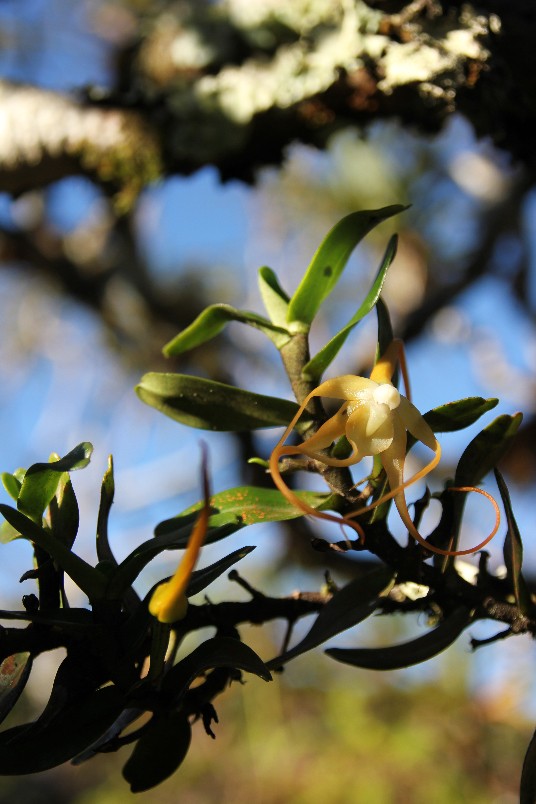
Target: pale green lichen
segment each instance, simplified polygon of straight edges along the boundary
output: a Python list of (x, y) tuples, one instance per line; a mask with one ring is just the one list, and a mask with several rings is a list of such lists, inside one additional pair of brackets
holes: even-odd
[(205, 76), (197, 82), (195, 92), (200, 101), (220, 108), (235, 123), (246, 124), (255, 114), (274, 107), (286, 108), (328, 89), (336, 80), (340, 70), (352, 71), (361, 66), (363, 57), (378, 53), (388, 40), (369, 33), (373, 26), (377, 31), (382, 15), (378, 12), (374, 12), (360, 0), (331, 4), (332, 16), (320, 15), (322, 23), (296, 42), (281, 46), (270, 61), (263, 59), (250, 59), (240, 66), (223, 68), (217, 75)]
[[(333, 0), (292, 0), (288, 2), (276, 0), (228, 0), (222, 5), (232, 23), (238, 28), (244, 30), (268, 26), (274, 23), (285, 26), (302, 36), (306, 35), (318, 27), (324, 25), (332, 26), (344, 10), (356, 5), (353, 0), (344, 0), (337, 2)], [(378, 13), (368, 7), (363, 3), (359, 3), (362, 22), (366, 22), (365, 17), (367, 14), (373, 27), (377, 25)]]
[(422, 84), (421, 90), (432, 97), (445, 99), (452, 94), (452, 87), (464, 81), (463, 70), (467, 60), (486, 61), (489, 55), (482, 42), (489, 29), (489, 20), (465, 7), (458, 20), (427, 20), (412, 25), (409, 41), (400, 42), (379, 31), (384, 15), (361, 0), (342, 0), (338, 2), (304, 0), (282, 3), (278, 0), (265, 0), (252, 4), (243, 0), (229, 0), (222, 6), (235, 26), (248, 28), (277, 23), (295, 29), (298, 39), (279, 45), (270, 59), (265, 55), (248, 59), (243, 64), (224, 67), (217, 74), (200, 77), (191, 88), (190, 102), (209, 113), (217, 110), (237, 125), (247, 125), (256, 114), (275, 108), (288, 108), (329, 89), (343, 72), (352, 73), (367, 64), (374, 63), (380, 79), (378, 89), (388, 95), (397, 87), (412, 83)]
[(468, 6), (464, 8), (456, 27), (443, 31), (443, 35), (435, 35), (434, 26), (430, 25), (430, 30), (418, 32), (412, 40), (404, 43), (390, 42), (384, 54), (378, 62), (378, 70), (383, 76), (378, 86), (381, 91), (389, 93), (399, 86), (411, 83), (420, 83), (422, 92), (441, 98), (446, 90), (452, 94), (453, 87), (452, 76), (456, 78), (456, 84), (464, 83), (464, 67), (468, 60), (484, 63), (489, 57), (489, 52), (485, 47), (482, 40), (489, 32), (491, 21), (481, 15), (475, 15)]

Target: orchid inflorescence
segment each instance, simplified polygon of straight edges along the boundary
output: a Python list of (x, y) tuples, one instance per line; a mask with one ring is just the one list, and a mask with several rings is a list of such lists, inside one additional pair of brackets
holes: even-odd
[[(427, 542), (414, 525), (409, 513), (404, 490), (430, 473), (441, 460), (441, 447), (432, 430), (416, 407), (411, 403), (407, 371), (401, 342), (394, 339), (374, 367), (369, 378), (347, 375), (325, 381), (308, 394), (272, 452), (270, 460), (270, 471), (275, 484), (288, 501), (308, 515), (349, 526), (359, 534), (362, 544), (364, 540), (363, 528), (354, 519), (393, 498), (403, 523), (415, 540), (429, 551), (447, 556), (469, 555), (481, 549), (496, 535), (500, 521), (500, 511), (494, 498), (484, 490), (473, 486), (450, 488), (450, 491), (479, 493), (489, 499), (494, 507), (496, 518), (492, 531), (482, 542), (471, 548), (463, 550), (442, 549)], [(331, 467), (350, 467), (368, 456), (378, 456), (387, 478), (390, 490), (373, 503), (341, 516), (337, 516), (315, 509), (292, 492), (281, 477), (280, 466), (281, 456), (303, 455)], [(285, 445), (286, 440), (310, 401), (314, 396), (343, 400), (342, 406), (307, 440), (296, 446)], [(408, 433), (433, 451), (434, 455), (428, 463), (408, 480), (403, 479)], [(352, 448), (352, 453), (346, 458), (333, 457), (324, 452), (344, 435)], [(407, 396), (401, 395), (391, 380), (399, 360)]]

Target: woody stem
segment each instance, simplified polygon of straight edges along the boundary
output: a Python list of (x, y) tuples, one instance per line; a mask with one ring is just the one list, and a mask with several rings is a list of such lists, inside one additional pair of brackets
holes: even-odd
[[(304, 378), (303, 369), (310, 359), (308, 337), (307, 333), (296, 333), (291, 339), (280, 351), (282, 360), (298, 404), (302, 404), (305, 399), (317, 386), (317, 382)], [(353, 479), (348, 468), (329, 467), (322, 463), (318, 463), (319, 472), (325, 481), (334, 492), (340, 495), (348, 501), (355, 500), (355, 494), (353, 490)], [(305, 409), (315, 417), (313, 423), (305, 435), (305, 440), (313, 435), (328, 418), (326, 414), (320, 397), (315, 396), (311, 398)]]

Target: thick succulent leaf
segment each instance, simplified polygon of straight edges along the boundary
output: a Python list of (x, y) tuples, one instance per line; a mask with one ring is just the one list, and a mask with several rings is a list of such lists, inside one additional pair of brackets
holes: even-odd
[[(145, 714), (146, 710), (138, 708), (126, 708), (120, 714), (111, 726), (92, 744), (72, 759), (71, 764), (75, 765), (79, 765), (91, 759), (101, 752), (105, 752), (110, 744), (114, 742), (124, 730)], [(111, 746), (109, 750), (115, 750)]]
[[(148, 563), (164, 550), (186, 548), (196, 516), (189, 515), (166, 521), (162, 525), (170, 524), (169, 528), (156, 529), (154, 538), (143, 543), (124, 559), (111, 574), (108, 584), (107, 595), (108, 599), (121, 599), (125, 593)], [(209, 544), (229, 536), (241, 527), (235, 516), (227, 516), (227, 522), (217, 526), (212, 526), (210, 520), (204, 543)]]
[(288, 295), (281, 287), (274, 271), (266, 266), (259, 268), (259, 289), (267, 312), (273, 324), (286, 330), (289, 299)]
[(101, 489), (100, 502), (97, 523), (97, 529), (96, 548), (99, 561), (109, 561), (113, 566), (117, 564), (109, 543), (108, 532), (108, 521), (111, 508), (114, 500), (115, 488), (113, 461), (112, 455), (109, 455), (108, 462), (108, 466), (103, 478)]
[(505, 511), (508, 526), (503, 548), (503, 554), (508, 577), (514, 593), (516, 603), (521, 612), (527, 614), (533, 607), (529, 590), (522, 574), (523, 550), (522, 540), (512, 508), (509, 492), (505, 482), (499, 471), (495, 468), (495, 475)]
[(340, 277), (354, 248), (377, 224), (403, 211), (406, 207), (394, 205), (379, 210), (354, 212), (346, 216), (333, 227), (319, 246), (301, 282), (290, 300), (287, 319), (291, 332), (307, 332), (321, 304), (334, 288)]
[(79, 608), (69, 608), (67, 609), (59, 609), (53, 612), (35, 611), (37, 612), (24, 611), (0, 610), (0, 620), (15, 620), (26, 621), (42, 625), (51, 626), (73, 634), (80, 633), (81, 630), (98, 629), (98, 624), (96, 624), (92, 613), (89, 609)]
[(83, 442), (62, 458), (48, 463), (37, 463), (33, 465), (26, 471), (17, 503), (20, 511), (39, 524), (46, 508), (55, 494), (61, 479), (62, 473), (84, 468), (89, 463), (93, 447), (89, 442)]
[(343, 663), (358, 667), (377, 670), (394, 670), (419, 664), (435, 656), (451, 645), (472, 621), (471, 611), (464, 607), (456, 609), (450, 616), (446, 618), (435, 628), (422, 636), (404, 643), (382, 648), (360, 649), (333, 648), (326, 651), (329, 656)]
[(148, 790), (158, 785), (174, 773), (182, 763), (188, 752), (191, 740), (191, 728), (187, 716), (183, 713), (175, 710), (155, 715), (138, 741), (130, 757), (123, 768), (123, 776), (130, 785), (131, 792), (136, 793)]
[(485, 413), (492, 409), (498, 404), (498, 400), (494, 398), (485, 399), (481, 397), (470, 397), (463, 399), (451, 402), (433, 409), (424, 414), (424, 418), (434, 432), (454, 432), (465, 428), (469, 426), (479, 419)]
[(357, 624), (371, 615), (377, 607), (379, 597), (391, 587), (394, 581), (394, 572), (387, 568), (381, 568), (355, 579), (334, 594), (327, 604), (323, 607), (306, 636), (296, 646), (267, 663), (269, 669), (276, 669), (290, 660), (316, 647), (332, 637)]
[(255, 674), (266, 681), (273, 680), (268, 668), (254, 651), (239, 640), (226, 637), (215, 637), (206, 641), (171, 669), (163, 681), (162, 687), (165, 693), (173, 695), (175, 701), (179, 701), (194, 679), (209, 669), (220, 667), (238, 669)]
[(24, 688), (31, 672), (32, 664), (32, 655), (28, 652), (21, 652), (5, 658), (0, 664), (0, 723), (4, 720), (13, 708)]
[[(234, 530), (253, 524), (289, 520), (303, 515), (299, 509), (284, 498), (278, 490), (251, 486), (243, 486), (226, 490), (213, 495), (210, 499), (211, 508), (214, 512), (209, 519), (209, 530), (205, 544), (217, 540), (211, 536), (210, 528), (223, 527), (231, 523), (235, 524)], [(155, 529), (155, 537), (173, 539), (174, 546), (186, 546), (189, 530), (185, 532), (184, 523), (190, 523), (193, 515), (201, 509), (202, 501), (189, 508), (178, 516), (161, 522)], [(318, 492), (295, 492), (296, 496), (311, 506), (321, 510), (328, 508), (332, 500), (332, 495)]]
[(306, 365), (302, 373), (304, 378), (314, 381), (318, 381), (336, 356), (350, 333), (357, 325), (373, 308), (378, 300), (389, 268), (396, 254), (397, 242), (397, 237), (393, 236), (390, 240), (376, 277), (370, 290), (358, 310), (350, 320)]
[(463, 453), (458, 463), (455, 478), (455, 486), (477, 486), (487, 474), (493, 469), (509, 447), (521, 423), (522, 417), (521, 412), (512, 416), (508, 415), (502, 415), (498, 417), (472, 440)]
[[(286, 426), (298, 410), (297, 404), (289, 401), (253, 393), (233, 386), (188, 375), (165, 373), (147, 373), (141, 380), (135, 391), (141, 400), (173, 419), (191, 427), (216, 431), (240, 431), (277, 426)], [(312, 417), (304, 412), (296, 429), (304, 431), (311, 423)]]
[(61, 473), (60, 478), (56, 492), (50, 501), (48, 516), (51, 531), (56, 538), (65, 543), (68, 547), (72, 547), (78, 532), (79, 522), (79, 508), (70, 477), (68, 473)]
[(61, 709), (55, 716), (42, 723), (39, 720), (33, 723), (8, 729), (0, 734), (0, 775), (17, 775), (40, 772), (64, 763), (96, 741), (114, 722), (122, 710), (124, 703), (123, 695), (113, 686), (108, 686), (90, 693), (87, 697)]
[(215, 580), (219, 577), (228, 569), (236, 563), (244, 558), (255, 549), (255, 546), (246, 546), (237, 550), (216, 562), (210, 566), (193, 572), (186, 591), (186, 596), (190, 597), (200, 592), (210, 585)]
[(105, 589), (105, 579), (102, 574), (69, 549), (63, 542), (16, 509), (4, 504), (0, 504), (0, 514), (7, 520), (9, 524), (23, 536), (33, 542), (44, 550), (55, 560), (59, 567), (65, 571), (88, 597), (93, 601), (103, 597)]
[(22, 483), (15, 475), (7, 472), (3, 472), (1, 476), (2, 483), (5, 489), (14, 501), (17, 501), (20, 491)]
[(519, 804), (533, 804), (536, 800), (536, 730), (529, 744), (524, 760), (521, 777), (520, 790), (520, 795)]
[(0, 543), (6, 544), (12, 541), (21, 537), (21, 535), (17, 529), (13, 527), (6, 521), (3, 521), (0, 526)]
[(238, 310), (227, 304), (216, 304), (208, 307), (196, 318), (194, 322), (172, 339), (163, 349), (163, 353), (168, 357), (179, 355), (212, 339), (222, 331), (229, 322), (235, 321), (249, 325), (262, 331), (280, 348), (290, 339), (290, 335), (285, 329), (275, 326), (268, 320), (252, 312)]

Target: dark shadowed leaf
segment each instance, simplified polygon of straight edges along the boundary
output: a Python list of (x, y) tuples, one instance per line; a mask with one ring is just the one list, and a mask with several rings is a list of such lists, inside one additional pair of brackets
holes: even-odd
[(365, 316), (372, 310), (380, 295), (387, 272), (396, 254), (397, 242), (397, 237), (393, 236), (390, 240), (385, 253), (377, 275), (369, 292), (360, 307), (344, 328), (339, 331), (305, 366), (301, 376), (314, 381), (318, 381), (336, 356), (350, 333)]
[(285, 329), (275, 326), (268, 320), (254, 313), (238, 310), (226, 304), (216, 304), (208, 307), (196, 318), (194, 322), (181, 332), (163, 348), (163, 352), (167, 357), (179, 355), (210, 340), (220, 333), (228, 323), (234, 321), (249, 325), (262, 331), (280, 348), (289, 341), (290, 335)]
[(332, 637), (357, 624), (371, 615), (377, 607), (379, 596), (391, 586), (394, 580), (394, 572), (387, 568), (380, 568), (357, 578), (335, 593), (329, 602), (323, 607), (306, 636), (293, 648), (267, 663), (269, 669), (275, 669), (292, 659), (316, 647)]
[[(196, 517), (190, 515), (167, 521), (174, 524), (167, 529), (162, 529), (155, 537), (141, 544), (117, 566), (110, 578), (107, 593), (108, 599), (121, 599), (125, 592), (137, 578), (139, 574), (151, 560), (165, 550), (185, 548), (187, 544)], [(230, 523), (217, 527), (213, 527), (209, 524), (204, 543), (209, 544), (224, 538), (238, 530), (241, 526), (232, 514)]]
[(505, 510), (508, 527), (503, 548), (503, 553), (508, 579), (511, 583), (517, 605), (522, 613), (527, 614), (533, 607), (529, 590), (522, 574), (523, 550), (522, 540), (512, 508), (509, 492), (505, 482), (499, 471), (495, 468), (495, 475)]
[(19, 511), (5, 504), (0, 504), (0, 513), (8, 522), (14, 528), (24, 537), (32, 541), (48, 553), (57, 563), (59, 567), (65, 571), (91, 600), (103, 597), (105, 589), (105, 578), (100, 572), (74, 553), (61, 541), (52, 534), (38, 525)]
[(473, 439), (467, 447), (459, 460), (455, 477), (455, 486), (471, 486), (478, 485), (487, 474), (493, 469), (509, 447), (520, 425), (522, 418), (522, 414), (518, 413), (512, 416), (508, 415), (501, 415), (492, 422)]
[(259, 268), (259, 289), (267, 312), (272, 323), (278, 327), (286, 329), (289, 299), (289, 297), (281, 287), (274, 271), (266, 266)]
[(205, 568), (193, 572), (186, 591), (186, 596), (190, 597), (202, 591), (234, 564), (241, 560), (254, 550), (256, 546), (245, 546)]
[(108, 530), (108, 523), (110, 511), (114, 500), (115, 488), (113, 461), (112, 455), (108, 456), (108, 466), (103, 478), (101, 489), (100, 502), (97, 523), (97, 529), (96, 548), (99, 561), (107, 561), (114, 565), (117, 564), (109, 543)]
[(18, 499), (18, 509), (39, 524), (43, 514), (50, 501), (56, 492), (62, 473), (84, 468), (89, 463), (93, 448), (89, 442), (83, 442), (62, 458), (48, 463), (37, 463), (33, 465), (26, 471)]
[(73, 545), (78, 531), (79, 523), (79, 511), (76, 496), (68, 473), (61, 473), (58, 485), (56, 492), (50, 501), (48, 517), (51, 530), (54, 536), (65, 543), (69, 548)]
[(84, 699), (62, 709), (44, 724), (38, 722), (12, 728), (0, 733), (0, 775), (16, 775), (40, 772), (64, 763), (96, 741), (112, 724), (120, 714), (124, 703), (123, 695), (113, 686), (108, 686), (91, 693)]
[(226, 637), (215, 637), (206, 641), (171, 669), (166, 676), (163, 682), (163, 688), (168, 694), (172, 694), (176, 702), (186, 692), (192, 681), (206, 670), (219, 667), (234, 668), (255, 674), (266, 681), (270, 681), (272, 677), (267, 667), (253, 650), (239, 640)]
[(471, 611), (465, 608), (459, 608), (446, 618), (435, 628), (424, 635), (413, 640), (384, 648), (358, 649), (333, 648), (326, 651), (329, 656), (341, 662), (358, 667), (377, 670), (391, 670), (407, 667), (421, 663), (435, 656), (453, 643), (472, 620)]
[(498, 404), (498, 400), (493, 398), (487, 399), (480, 397), (470, 397), (463, 399), (451, 402), (433, 409), (424, 414), (424, 418), (427, 422), (434, 432), (454, 432), (468, 427), (480, 418), (483, 414), (492, 409)]
[(32, 665), (32, 658), (30, 652), (21, 652), (5, 658), (0, 664), (0, 723), (4, 720), (13, 708), (25, 686), (31, 671)]
[(292, 332), (307, 332), (321, 304), (334, 288), (340, 277), (354, 248), (377, 224), (407, 209), (400, 205), (393, 205), (379, 210), (354, 212), (346, 216), (330, 230), (318, 248), (304, 276), (289, 303), (287, 322)]
[[(165, 373), (147, 373), (141, 380), (135, 391), (141, 400), (173, 419), (191, 427), (216, 431), (240, 431), (277, 426), (286, 426), (298, 409), (297, 403), (249, 392), (233, 386), (188, 375)], [(311, 415), (304, 414), (301, 418), (297, 429), (305, 430), (311, 422)]]
[(536, 731), (530, 742), (524, 759), (521, 777), (520, 790), (520, 795), (519, 804), (533, 804), (536, 800)]
[(132, 793), (143, 792), (156, 786), (173, 774), (182, 763), (187, 754), (191, 740), (191, 727), (187, 718), (183, 713), (172, 710), (170, 712), (154, 715), (147, 729), (139, 739), (129, 759), (123, 769), (123, 776), (130, 785)]

